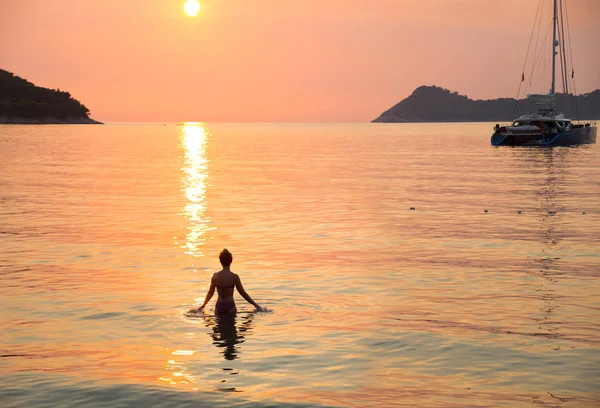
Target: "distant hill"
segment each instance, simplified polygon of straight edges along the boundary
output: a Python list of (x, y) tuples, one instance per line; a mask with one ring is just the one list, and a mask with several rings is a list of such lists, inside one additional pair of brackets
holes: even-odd
[(97, 124), (101, 123), (90, 118), (88, 108), (78, 101), (71, 97), (70, 93), (36, 86), (24, 79), (0, 68), (0, 123), (68, 123)]
[[(525, 100), (520, 100), (517, 105), (516, 112), (513, 112), (516, 100), (512, 98), (504, 98), (492, 100), (473, 100), (463, 95), (435, 86), (420, 86), (411, 95), (380, 115), (372, 122), (493, 122), (510, 121), (517, 116), (531, 111), (531, 105)], [(567, 119), (600, 119), (600, 89), (587, 94), (580, 95), (576, 98), (571, 94), (556, 94), (556, 110), (563, 113)], [(577, 106), (579, 111), (577, 116)]]

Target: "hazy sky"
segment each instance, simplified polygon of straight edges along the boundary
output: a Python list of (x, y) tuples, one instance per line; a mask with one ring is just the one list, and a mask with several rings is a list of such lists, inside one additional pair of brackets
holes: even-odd
[[(92, 110), (92, 117), (105, 121), (369, 121), (422, 85), (437, 85), (477, 99), (515, 97), (539, 0), (203, 0), (201, 13), (195, 19), (184, 14), (181, 0), (0, 0), (0, 67), (41, 86), (66, 90)], [(600, 88), (600, 0), (567, 0), (578, 94)], [(545, 0), (545, 11), (550, 11), (551, 0)]]

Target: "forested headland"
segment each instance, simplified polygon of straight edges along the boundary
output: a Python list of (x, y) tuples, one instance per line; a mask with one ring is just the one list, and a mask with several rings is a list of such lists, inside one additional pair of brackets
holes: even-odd
[[(532, 111), (532, 105), (526, 100), (516, 100), (512, 98), (505, 98), (490, 100), (475, 100), (443, 88), (435, 86), (420, 86), (411, 95), (380, 115), (372, 122), (492, 122), (511, 121), (517, 116)], [(563, 113), (565, 117), (574, 120), (589, 120), (600, 119), (600, 89), (592, 92), (576, 96), (569, 94), (555, 94), (555, 101), (556, 111)]]
[(69, 92), (39, 87), (5, 70), (0, 69), (0, 123), (47, 124), (65, 124), (69, 123), (84, 124), (99, 124), (100, 122), (91, 119), (89, 109), (79, 101), (73, 98)]

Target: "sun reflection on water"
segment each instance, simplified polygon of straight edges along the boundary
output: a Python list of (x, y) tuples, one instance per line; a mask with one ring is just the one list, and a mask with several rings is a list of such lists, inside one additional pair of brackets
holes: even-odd
[[(169, 359), (165, 367), (165, 372), (161, 377), (157, 377), (159, 381), (172, 385), (192, 385), (196, 383), (196, 376), (188, 372), (188, 368), (186, 366), (186, 361), (180, 361)], [(171, 353), (176, 358), (182, 358), (194, 356), (195, 351), (189, 350), (176, 350), (172, 351), (166, 348), (166, 351)]]
[(185, 244), (181, 246), (189, 254), (197, 257), (204, 256), (201, 248), (205, 244), (207, 232), (214, 229), (210, 224), (210, 219), (207, 215), (207, 207), (206, 192), (208, 185), (208, 178), (209, 162), (206, 151), (210, 135), (202, 123), (189, 122), (181, 126), (180, 142), (185, 155), (185, 165), (183, 169), (182, 190), (187, 200), (184, 210), (184, 216), (189, 222), (188, 231)]

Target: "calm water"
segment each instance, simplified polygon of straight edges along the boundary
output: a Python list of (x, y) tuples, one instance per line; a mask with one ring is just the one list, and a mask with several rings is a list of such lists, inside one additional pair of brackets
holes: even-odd
[[(600, 407), (600, 159), (597, 145), (574, 148), (492, 148), (489, 143), (492, 124), (344, 125), (190, 125), (0, 126), (0, 401), (2, 406), (179, 406), (516, 407), (527, 406)], [(271, 312), (257, 313), (238, 296), (239, 315), (234, 323), (214, 319), (214, 298), (204, 316), (188, 317), (185, 312), (203, 300), (211, 273), (219, 269), (217, 254), (226, 246), (234, 254), (233, 270), (239, 273), (249, 294)]]

